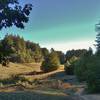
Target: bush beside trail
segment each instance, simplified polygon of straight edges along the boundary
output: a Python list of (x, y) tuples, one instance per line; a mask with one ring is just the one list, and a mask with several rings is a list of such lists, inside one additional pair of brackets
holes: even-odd
[(60, 64), (60, 62), (56, 52), (54, 51), (52, 52), (46, 57), (42, 63), (41, 68), (42, 71), (47, 72), (53, 71), (58, 69)]

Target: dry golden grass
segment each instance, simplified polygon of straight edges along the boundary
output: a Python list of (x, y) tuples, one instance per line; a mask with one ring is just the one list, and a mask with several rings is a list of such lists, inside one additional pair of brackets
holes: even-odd
[[(28, 74), (34, 72), (34, 71), (38, 72), (42, 71), (40, 69), (41, 63), (28, 63), (20, 64), (14, 63), (10, 63), (10, 66), (8, 67), (2, 67), (4, 66), (0, 65), (0, 80), (9, 78), (13, 75), (18, 75), (22, 77), (26, 77), (24, 78), (29, 80), (23, 82), (20, 80), (17, 82), (13, 84), (9, 85), (10, 84), (4, 85), (5, 84), (0, 84), (0, 92), (17, 93), (18, 92), (24, 91), (23, 94), (24, 96), (24, 94), (29, 95), (25, 92), (29, 91), (33, 93), (32, 95), (35, 95), (36, 93), (36, 96), (40, 94), (42, 95), (40, 96), (44, 98), (40, 100), (45, 100), (46, 100), (48, 96), (52, 97), (55, 96), (56, 98), (51, 100), (66, 100), (66, 98), (64, 99), (60, 99), (63, 97), (67, 97), (65, 96), (71, 95), (77, 92), (78, 91), (80, 92), (80, 91), (76, 89), (78, 88), (67, 82), (68, 83), (63, 82), (62, 80), (67, 78), (68, 80), (73, 79), (75, 78), (71, 76), (66, 76), (66, 74), (64, 74), (64, 67), (63, 65), (59, 66), (59, 69), (55, 71), (47, 73), (39, 73), (38, 75), (30, 74)], [(31, 98), (35, 100), (39, 100), (41, 99), (34, 98), (34, 96)], [(67, 100), (71, 100), (73, 99), (69, 99)], [(47, 96), (45, 99), (46, 94)], [(18, 96), (17, 94), (16, 96)], [(28, 98), (27, 100), (29, 100)], [(2, 95), (1, 93), (0, 94)]]
[(60, 68), (59, 69), (51, 72), (45, 73), (40, 74), (32, 76), (33, 75), (24, 76), (25, 78), (31, 81), (36, 79), (40, 80), (38, 79), (44, 79), (52, 75), (57, 73), (65, 71), (64, 70), (64, 66), (62, 65), (58, 67)]
[[(62, 81), (65, 79), (69, 80), (73, 80), (74, 82), (75, 77), (66, 75), (64, 72), (64, 67), (63, 65), (59, 66), (59, 69), (55, 71), (47, 73), (39, 73), (36, 75), (34, 75), (34, 71), (38, 72), (42, 71), (40, 69), (41, 63), (26, 63), (22, 64), (14, 63), (10, 63), (9, 67), (5, 67), (0, 64), (0, 81), (1, 79), (0, 86), (0, 100), (19, 100), (52, 100), (81, 100), (81, 98), (77, 97), (72, 97), (73, 94), (79, 94), (83, 91), (84, 87), (79, 87), (79, 84), (78, 87), (75, 83), (73, 84), (67, 81), (67, 82)], [(9, 83), (5, 85), (6, 84), (3, 84), (2, 80), (7, 79), (7, 78), (10, 79), (12, 75), (18, 75), (18, 77), (22, 77), (26, 79), (26, 81), (22, 81), (19, 79), (16, 83), (10, 84)], [(69, 96), (70, 94), (70, 98)]]
[[(14, 63), (10, 63), (9, 67), (2, 66), (0, 63), (0, 79), (5, 79), (11, 77), (11, 75), (16, 75), (28, 73), (36, 71), (36, 72), (40, 72), (41, 70), (40, 69), (41, 63), (26, 63), (22, 64)], [(24, 77), (30, 80), (38, 79), (42, 79), (47, 77), (58, 72), (60, 72), (64, 70), (64, 66), (62, 65), (61, 65), (58, 70), (52, 72), (36, 75), (23, 75)]]
[(40, 64), (30, 63), (32, 64), (20, 64), (14, 63), (10, 63), (9, 67), (5, 67), (0, 64), (0, 79), (3, 79), (8, 78), (12, 75), (14, 75), (26, 73), (34, 71), (40, 71)]

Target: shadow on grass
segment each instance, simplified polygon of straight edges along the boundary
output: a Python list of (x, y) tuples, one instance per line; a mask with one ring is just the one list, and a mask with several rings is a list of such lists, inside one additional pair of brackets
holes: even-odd
[(64, 77), (65, 76), (66, 76), (65, 72), (63, 70), (62, 72), (58, 72), (53, 74), (48, 77), (49, 78), (53, 78), (60, 79)]
[(29, 76), (27, 75), (31, 76), (30, 75), (32, 76), (33, 75), (37, 75), (44, 74), (44, 72), (40, 71), (40, 72), (34, 71), (30, 72), (26, 73), (28, 72), (24, 73), (18, 75), (24, 75)]

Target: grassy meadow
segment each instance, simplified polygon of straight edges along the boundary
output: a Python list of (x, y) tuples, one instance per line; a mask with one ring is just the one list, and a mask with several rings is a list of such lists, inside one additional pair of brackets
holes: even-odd
[[(15, 63), (11, 63), (10, 62), (9, 67), (7, 67), (0, 65), (0, 100), (34, 100), (47, 100), (45, 99), (54, 100), (66, 100), (66, 97), (69, 100), (73, 100), (78, 97), (76, 95), (74, 98), (69, 96), (75, 94), (76, 92), (80, 92), (82, 85), (79, 88), (79, 83), (77, 81), (74, 76), (67, 76), (66, 75), (64, 71), (64, 67), (65, 66), (61, 65), (58, 70), (47, 73), (45, 73), (41, 72), (40, 67), (41, 63), (27, 63), (21, 64)], [(34, 75), (34, 71), (38, 73), (39, 74)], [(66, 82), (66, 77), (69, 81), (69, 82)], [(69, 80), (74, 80), (72, 81)]]

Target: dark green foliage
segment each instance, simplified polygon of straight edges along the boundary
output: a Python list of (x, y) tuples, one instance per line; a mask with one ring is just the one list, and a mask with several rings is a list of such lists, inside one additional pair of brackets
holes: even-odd
[(2, 41), (1, 40), (2, 48), (1, 46), (1, 51), (4, 56), (9, 56), (9, 54), (14, 52), (13, 44), (13, 40), (11, 35), (6, 35)]
[(14, 25), (15, 26), (19, 28), (24, 28), (24, 23), (27, 23), (29, 19), (29, 15), (31, 10), (32, 10), (32, 5), (30, 4), (26, 4), (23, 6), (21, 6), (18, 0), (0, 0), (0, 29), (4, 28), (3, 27), (7, 28), (5, 27), (10, 27)]
[(87, 83), (89, 93), (90, 92), (94, 93), (97, 92), (95, 93), (100, 92), (100, 57), (95, 55), (91, 56), (93, 57), (90, 57), (86, 63), (86, 68), (88, 68), (84, 71), (86, 72), (80, 72), (83, 73), (84, 77), (84, 79)]
[(89, 63), (89, 60), (91, 57), (86, 58), (88, 57), (83, 57), (76, 63), (75, 68), (75, 73), (79, 80), (81, 81), (85, 81), (87, 76), (86, 75), (87, 70), (88, 68), (87, 69), (88, 65), (87, 63)]
[(61, 51), (56, 51), (57, 54), (59, 58), (60, 62), (60, 64), (64, 64), (65, 62), (65, 54)]
[(80, 49), (78, 50), (71, 50), (67, 51), (65, 57), (66, 57), (66, 61), (73, 57), (73, 56), (78, 57), (80, 57), (84, 55), (87, 51), (86, 49)]
[(41, 48), (42, 52), (42, 54), (44, 57), (44, 58), (48, 56), (49, 54), (49, 52), (47, 48)]
[(3, 66), (9, 67), (9, 57), (2, 57), (1, 60), (2, 67)]
[(26, 41), (26, 47), (29, 51), (28, 54), (29, 52), (32, 58), (33, 58), (35, 62), (41, 62), (43, 58), (42, 51), (42, 50), (39, 45), (39, 44), (34, 43), (29, 41)]
[(41, 69), (42, 71), (47, 72), (53, 71), (58, 69), (60, 63), (59, 60), (57, 53), (54, 51), (53, 51), (46, 57), (45, 58), (43, 62), (42, 61)]
[[(65, 68), (65, 70), (66, 74), (70, 74), (70, 75), (74, 74), (74, 69), (76, 62), (88, 51), (85, 49), (81, 49), (77, 50), (71, 50), (67, 51), (66, 56), (65, 54), (65, 59), (66, 63), (64, 64)], [(80, 67), (79, 66), (79, 68), (80, 68)], [(79, 72), (80, 72), (80, 71), (79, 70)]]
[(80, 60), (79, 59), (75, 65), (75, 73), (80, 81), (85, 81), (87, 76), (86, 75), (88, 69), (90, 65), (89, 64), (91, 63), (92, 57), (92, 53), (90, 48), (89, 51), (86, 52), (86, 54), (83, 54), (85, 55), (81, 57)]
[(41, 62), (43, 58), (42, 52), (40, 47), (39, 44), (33, 43), (34, 42), (25, 41), (24, 39), (17, 35), (18, 36), (14, 35), (9, 35), (7, 34), (4, 38), (4, 39), (0, 41), (0, 58), (4, 57), (9, 56), (10, 60), (10, 61), (15, 62), (23, 63), (24, 62)]
[(66, 74), (71, 75), (75, 74), (74, 73), (74, 69), (76, 61), (77, 63), (78, 58), (74, 56), (68, 60), (64, 65), (64, 67)]
[(80, 81), (86, 81), (88, 87), (88, 91), (93, 93), (94, 92), (100, 92), (100, 56), (96, 54), (97, 55), (93, 55), (92, 52), (91, 47), (88, 52), (75, 64), (75, 73)]
[(96, 37), (96, 40), (94, 40), (98, 43), (96, 44), (97, 52), (95, 53), (100, 54), (100, 33), (98, 33)]
[(86, 76), (86, 80), (88, 87), (89, 92), (99, 92), (100, 94), (100, 57), (95, 56), (91, 58), (91, 63), (89, 63), (89, 67), (86, 73), (87, 77)]

